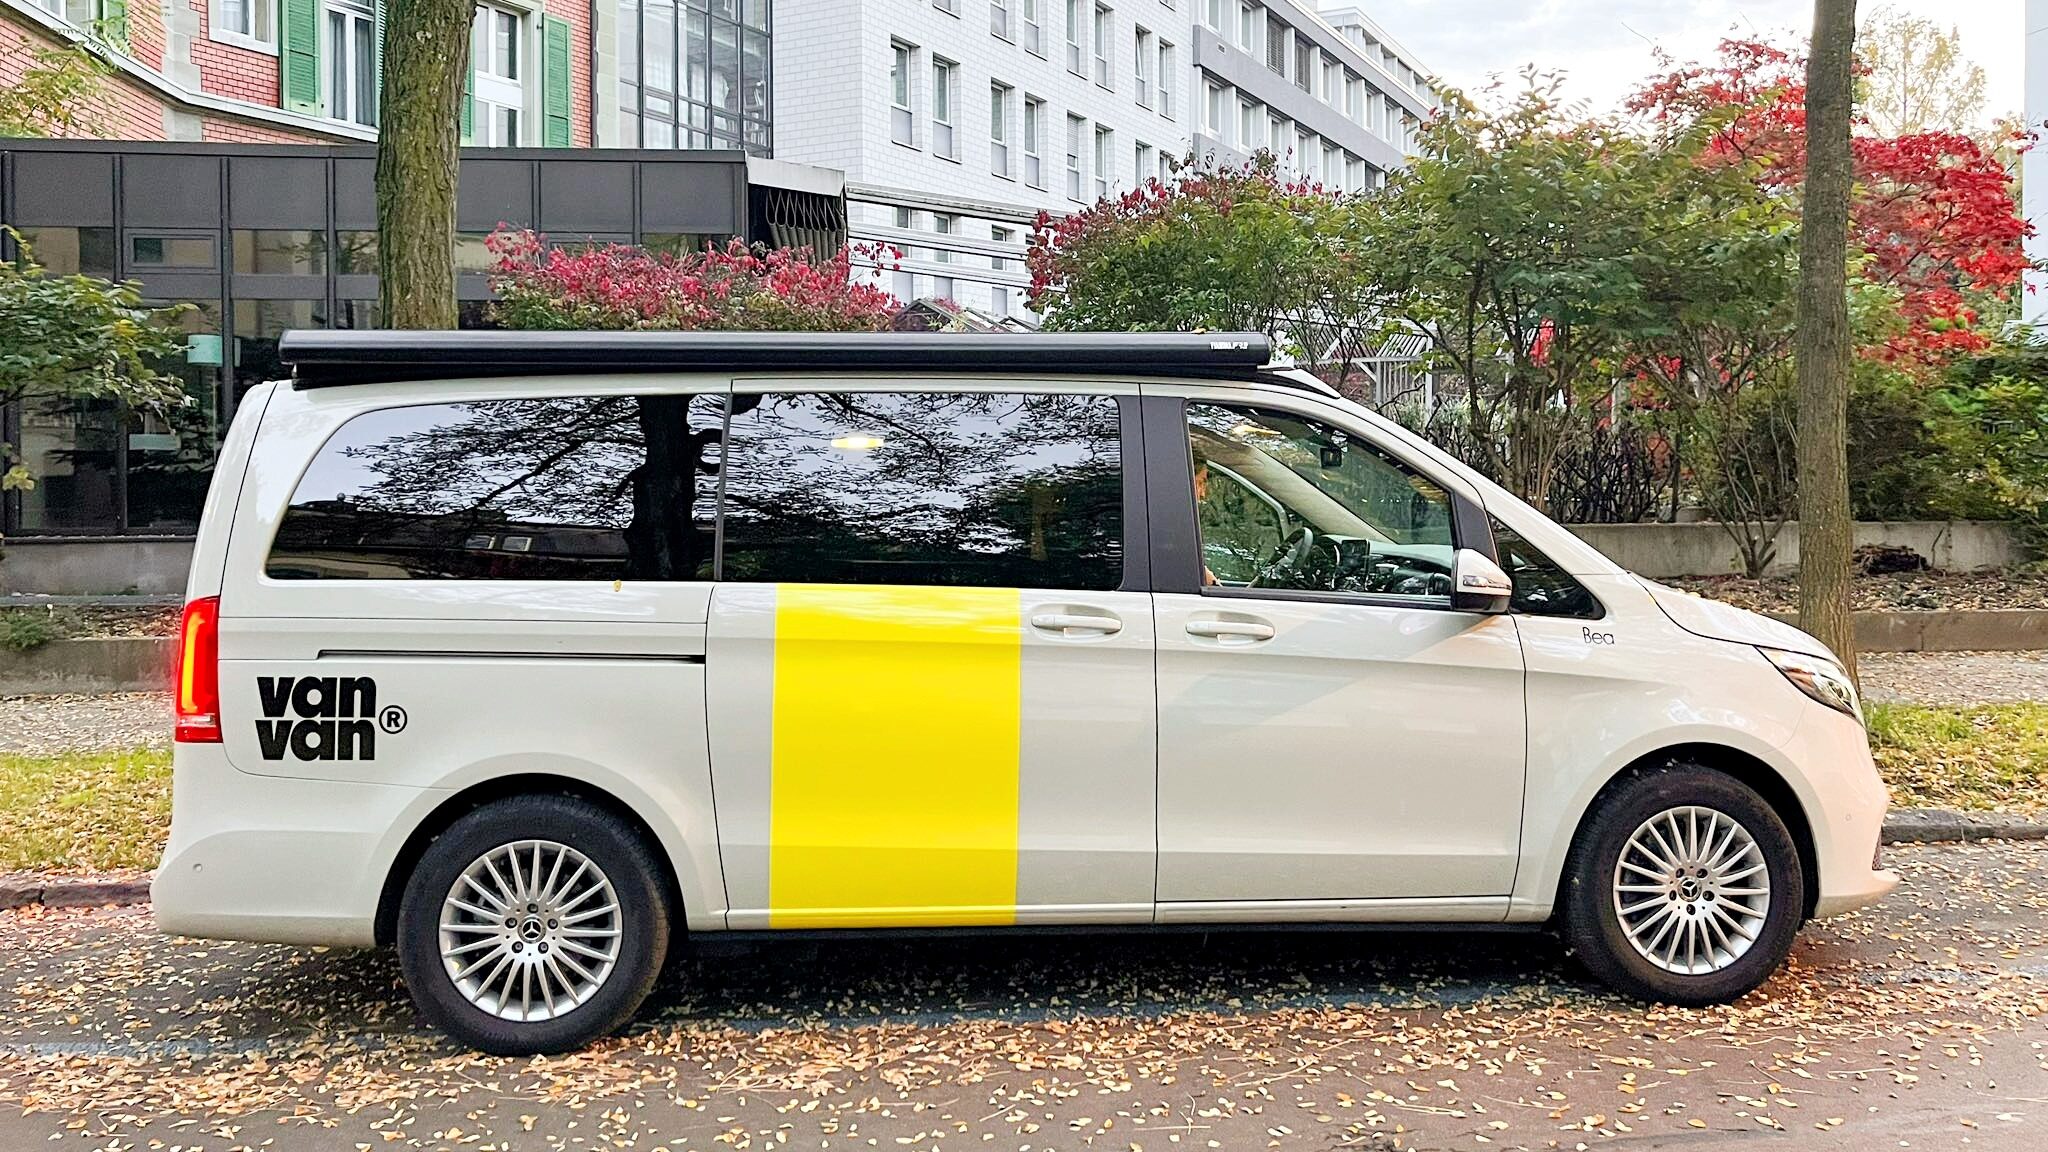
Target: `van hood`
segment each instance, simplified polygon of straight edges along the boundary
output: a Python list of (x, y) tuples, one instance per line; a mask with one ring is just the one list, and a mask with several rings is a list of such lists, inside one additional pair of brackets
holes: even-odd
[(1800, 629), (1766, 616), (1695, 595), (1636, 576), (1660, 609), (1681, 629), (1701, 637), (1728, 642), (1768, 647), (1816, 656), (1840, 663), (1826, 645)]

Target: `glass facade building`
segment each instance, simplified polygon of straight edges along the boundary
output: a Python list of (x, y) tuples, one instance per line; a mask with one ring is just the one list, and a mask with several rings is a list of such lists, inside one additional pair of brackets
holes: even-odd
[[(48, 271), (135, 280), (152, 304), (181, 307), (174, 322), (187, 337), (185, 355), (164, 369), (182, 378), (191, 403), (162, 417), (91, 400), (17, 405), (4, 413), (4, 435), (37, 480), (34, 488), (5, 494), (1, 527), (9, 538), (178, 536), (194, 531), (220, 435), (250, 386), (282, 375), (276, 356), (278, 336), (291, 327), (376, 327), (378, 290), (372, 148), (13, 140), (0, 142), (0, 221), (14, 227)], [(623, 242), (680, 252), (740, 236), (758, 242), (844, 242), (844, 205), (812, 169), (802, 169), (808, 188), (781, 187), (750, 177), (750, 159), (738, 151), (649, 153), (598, 150), (464, 149), (458, 195), (458, 290), (465, 324), (483, 321), (490, 296), (483, 240), (500, 222), (538, 228), (558, 243)], [(15, 242), (0, 239), (0, 259), (20, 258)]]
[(617, 0), (619, 100), (623, 147), (740, 149), (758, 156), (772, 155), (771, 0)]

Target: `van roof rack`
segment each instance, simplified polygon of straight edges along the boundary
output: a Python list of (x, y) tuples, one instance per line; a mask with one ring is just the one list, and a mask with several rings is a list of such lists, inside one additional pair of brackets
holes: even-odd
[(710, 370), (971, 371), (1001, 373), (1090, 373), (1256, 380), (1272, 355), (1268, 338), (1258, 333), (1069, 333), (1065, 334), (669, 332), (350, 331), (301, 329), (282, 334), (277, 357), (292, 368), (294, 388), (304, 389), (361, 384), (599, 372), (626, 373)]

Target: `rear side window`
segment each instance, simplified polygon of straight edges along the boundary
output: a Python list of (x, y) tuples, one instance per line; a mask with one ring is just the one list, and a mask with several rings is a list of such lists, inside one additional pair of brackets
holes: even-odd
[(359, 415), (338, 430), (307, 468), (281, 524), (266, 564), (267, 576), (285, 579), (703, 580), (711, 577), (722, 399), (698, 396), (612, 396), (505, 400), (399, 407)]
[(724, 485), (721, 579), (738, 581), (967, 586), (1109, 590), (1122, 583), (1124, 536), (1119, 411), (1114, 397), (1008, 394), (789, 393), (735, 396)]

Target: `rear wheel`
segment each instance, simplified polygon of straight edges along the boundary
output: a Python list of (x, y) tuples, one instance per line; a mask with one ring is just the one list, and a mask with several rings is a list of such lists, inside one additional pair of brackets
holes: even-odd
[(635, 828), (606, 809), (570, 797), (534, 794), (495, 802), (463, 815), (427, 848), (408, 882), (398, 918), (400, 963), (409, 989), (423, 1016), (458, 1040), (486, 1052), (510, 1055), (565, 1051), (610, 1033), (629, 1020), (654, 985), (667, 951), (669, 924), (658, 864)]
[(1582, 831), (1567, 867), (1562, 923), (1566, 940), (1590, 973), (1624, 993), (1691, 1006), (1727, 1002), (1756, 988), (1780, 965), (1790, 949), (1803, 915), (1804, 875), (1797, 847), (1779, 817), (1757, 793), (1727, 775), (1696, 764), (1676, 763), (1638, 774), (1616, 786)]

